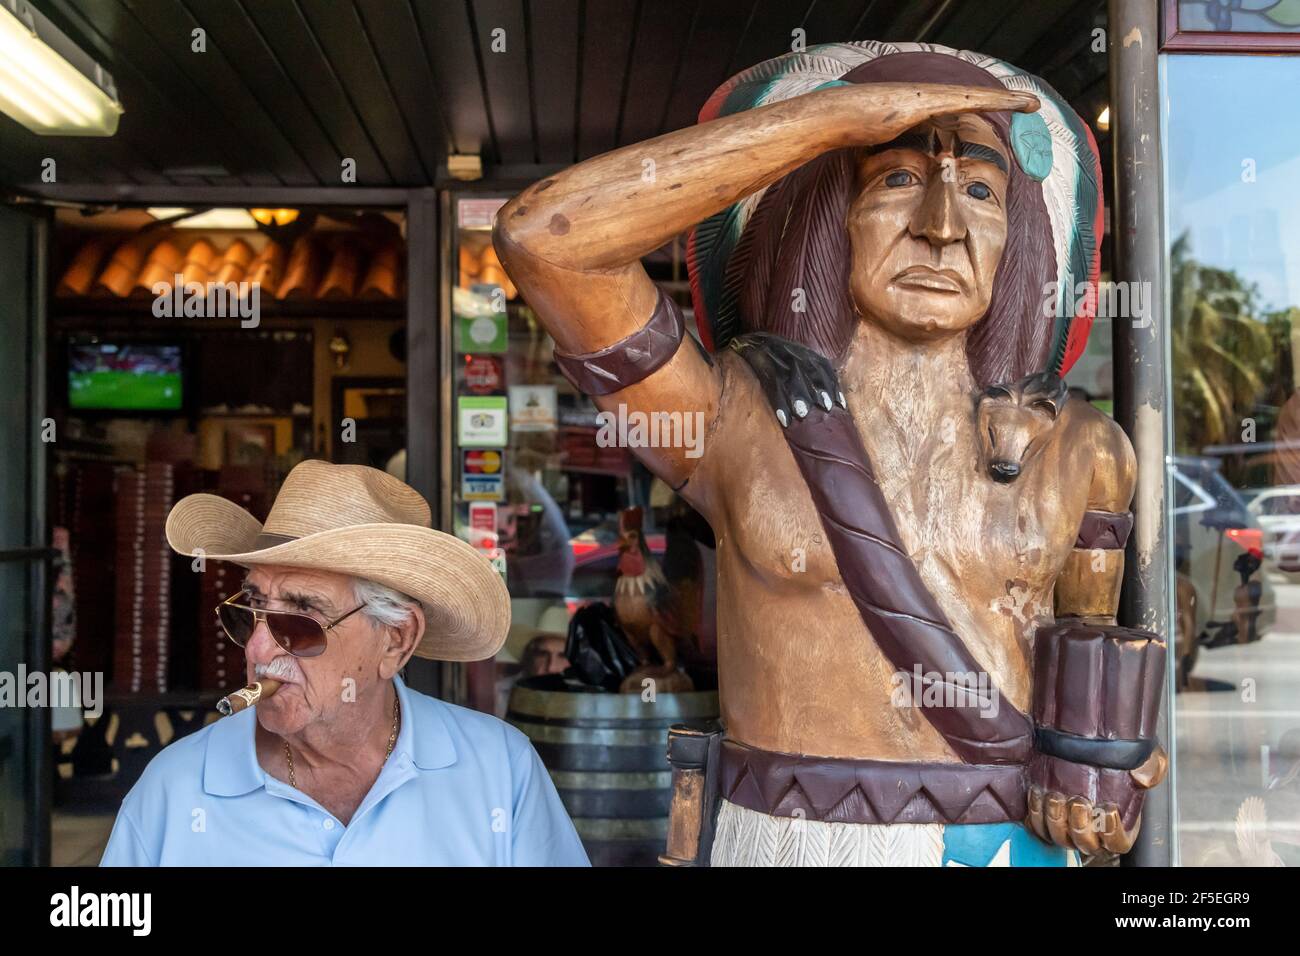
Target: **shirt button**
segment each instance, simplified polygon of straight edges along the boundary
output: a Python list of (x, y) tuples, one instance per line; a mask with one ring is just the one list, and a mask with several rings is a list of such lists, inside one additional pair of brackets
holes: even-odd
[(335, 824), (334, 820), (330, 818), (326, 818), (323, 822), (323, 828), (328, 831), (334, 828)]

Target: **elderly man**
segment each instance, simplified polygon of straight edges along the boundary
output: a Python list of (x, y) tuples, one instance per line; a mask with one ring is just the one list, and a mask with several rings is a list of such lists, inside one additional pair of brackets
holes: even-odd
[(439, 701), (407, 688), (398, 675), (412, 655), (453, 662), (493, 656), (504, 640), (511, 615), (507, 591), (490, 564), (462, 540), (430, 529), (430, 507), (412, 488), (376, 469), (306, 460), (288, 474), (264, 527), (240, 507), (215, 495), (190, 495), (175, 506), (166, 525), (169, 544), (180, 553), (248, 567), (243, 590), (216, 609), (228, 637), (245, 649), (250, 680), (270, 677), (282, 684), (249, 708), (178, 741), (159, 754), (124, 800), (101, 865), (587, 865), (587, 856), (540, 760), (524, 735), (495, 718)]

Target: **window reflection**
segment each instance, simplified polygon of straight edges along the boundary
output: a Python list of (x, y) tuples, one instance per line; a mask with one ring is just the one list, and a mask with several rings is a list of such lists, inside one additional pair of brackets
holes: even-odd
[[(452, 308), (454, 429), (449, 429), (455, 532), (490, 558), (502, 573), (511, 597), (512, 621), (505, 645), (494, 659), (464, 664), (465, 704), (502, 716), (531, 739), (595, 866), (655, 865), (667, 835), (672, 776), (666, 755), (668, 727), (686, 720), (707, 721), (718, 717), (716, 629), (716, 545), (710, 527), (688, 503), (635, 459), (625, 423), (621, 432), (563, 377), (554, 359), (555, 344), (503, 270), (491, 241), (491, 221), (507, 197), (465, 196), (455, 199)], [(682, 236), (641, 260), (652, 280), (686, 309), (688, 327), (693, 326)]]
[(1175, 553), (1177, 837), (1183, 865), (1297, 865), (1300, 861), (1300, 409), (1293, 358), (1300, 316), (1300, 128), (1279, 121), (1275, 91), (1300, 89), (1300, 60), (1282, 57), (1170, 56), (1166, 60), (1165, 150), (1174, 458), (1169, 492)]

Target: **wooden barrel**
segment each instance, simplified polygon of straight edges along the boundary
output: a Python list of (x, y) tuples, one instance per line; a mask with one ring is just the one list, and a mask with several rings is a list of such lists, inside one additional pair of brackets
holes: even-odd
[(717, 691), (659, 694), (653, 702), (643, 701), (640, 695), (539, 690), (517, 685), (510, 695), (507, 720), (529, 737), (551, 776), (594, 866), (654, 866), (665, 847), (671, 791), (671, 773), (666, 754), (668, 728), (673, 724), (718, 718)]

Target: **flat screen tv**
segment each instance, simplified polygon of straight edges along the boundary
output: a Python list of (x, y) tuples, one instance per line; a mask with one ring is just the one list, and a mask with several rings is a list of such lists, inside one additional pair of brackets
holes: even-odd
[(183, 393), (182, 349), (179, 345), (99, 342), (92, 344), (69, 344), (68, 404), (72, 409), (91, 410), (152, 411), (181, 410)]

